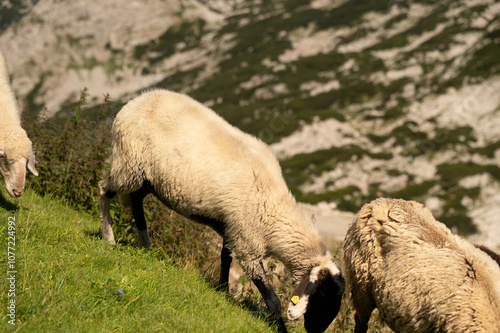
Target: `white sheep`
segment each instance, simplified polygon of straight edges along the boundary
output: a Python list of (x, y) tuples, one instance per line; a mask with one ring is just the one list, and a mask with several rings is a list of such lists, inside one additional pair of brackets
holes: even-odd
[(279, 163), (266, 144), (230, 125), (213, 111), (185, 95), (163, 90), (154, 90), (143, 94), (127, 103), (117, 115), (113, 125), (113, 146), (110, 176), (99, 183), (103, 241), (114, 242), (109, 209), (110, 198), (117, 194), (128, 196), (138, 231), (140, 244), (148, 249), (150, 242), (143, 212), (143, 198), (151, 192), (170, 208), (190, 219), (210, 226), (222, 236), (224, 242), (221, 254), (221, 284), (226, 289), (232, 256), (240, 263), (245, 273), (257, 286), (281, 331), (287, 332), (281, 314), (281, 304), (266, 276), (262, 263), (263, 259), (271, 255), (282, 261), (291, 272), (295, 288), (287, 317), (294, 319), (305, 313), (305, 327), (310, 332), (320, 332), (325, 330), (337, 314), (344, 288), (343, 279), (329, 252), (321, 242), (314, 226), (304, 215), (283, 180)]
[(35, 167), (35, 160), (32, 148), (32, 144), (27, 135), (25, 130), (21, 127), (21, 115), (14, 95), (10, 87), (9, 76), (4, 57), (0, 50), (0, 172), (4, 180), (6, 189), (11, 197), (20, 197), (24, 191), (24, 187), (26, 174), (26, 166), (36, 177), (38, 174)]
[(366, 332), (369, 319), (374, 308), (378, 308), (380, 319), (388, 324), (390, 328), (396, 332), (500, 332), (500, 267), (490, 256), (461, 238), (452, 234), (445, 225), (435, 220), (430, 211), (418, 202), (393, 199), (378, 199), (363, 207), (350, 226), (345, 238), (344, 251), (345, 279), (355, 311), (356, 333)]

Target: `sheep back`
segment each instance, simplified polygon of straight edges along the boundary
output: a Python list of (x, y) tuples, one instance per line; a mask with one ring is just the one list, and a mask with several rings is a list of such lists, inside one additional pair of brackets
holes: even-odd
[(363, 207), (350, 226), (346, 235), (344, 249), (345, 277), (356, 312), (366, 311), (366, 304), (371, 304), (379, 310), (380, 318), (384, 321), (396, 332), (499, 332), (498, 324), (500, 320), (500, 270), (497, 264), (483, 252), (457, 236), (453, 235), (445, 225), (436, 221), (429, 210), (419, 203), (393, 199), (378, 199)]

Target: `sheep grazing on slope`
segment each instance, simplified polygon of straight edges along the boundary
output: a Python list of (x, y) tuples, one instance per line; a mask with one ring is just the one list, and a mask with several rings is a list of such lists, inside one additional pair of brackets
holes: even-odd
[(139, 236), (139, 243), (146, 248), (151, 246), (143, 211), (143, 198), (151, 192), (171, 209), (193, 220), (210, 226), (223, 237), (220, 284), (226, 289), (232, 256), (240, 263), (245, 273), (255, 284), (262, 295), (281, 332), (286, 332), (279, 300), (266, 276), (261, 260), (270, 255), (282, 261), (291, 272), (294, 289), (287, 313), (291, 320), (304, 314), (306, 331), (311, 332), (322, 332), (328, 327), (338, 312), (344, 288), (344, 281), (328, 250), (321, 242), (314, 226), (304, 215), (284, 182), (278, 160), (264, 143), (232, 126), (210, 109), (184, 95), (164, 90), (155, 90), (143, 94), (126, 104), (117, 115), (113, 125), (113, 146), (110, 176), (100, 182), (100, 206), (104, 241), (114, 242), (109, 209), (110, 199), (117, 194), (131, 205)]
[(35, 167), (35, 161), (32, 149), (32, 144), (25, 131), (21, 126), (20, 112), (14, 95), (10, 87), (9, 76), (5, 61), (2, 53), (0, 51), (0, 172), (4, 180), (6, 189), (11, 197), (20, 197), (24, 191), (24, 187), (26, 174), (26, 166), (36, 177), (38, 174)]
[(366, 332), (369, 319), (373, 309), (378, 308), (380, 317), (394, 332), (500, 332), (500, 267), (489, 255), (457, 236), (453, 235), (445, 225), (435, 220), (429, 210), (417, 202), (392, 199), (378, 199), (363, 207), (350, 226), (346, 235), (344, 249), (345, 279), (355, 311), (356, 333)]

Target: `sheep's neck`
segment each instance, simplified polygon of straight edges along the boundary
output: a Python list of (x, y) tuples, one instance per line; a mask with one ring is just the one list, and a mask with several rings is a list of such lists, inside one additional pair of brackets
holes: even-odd
[(272, 241), (269, 247), (270, 254), (276, 257), (291, 271), (293, 283), (297, 283), (302, 277), (306, 273), (313, 267), (319, 264), (325, 260), (331, 260), (331, 257), (326, 248), (322, 243), (316, 230), (312, 223), (308, 220), (296, 203), (293, 198), (293, 201), (280, 207), (288, 207), (288, 209), (283, 209), (278, 216), (268, 216), (273, 220), (274, 232), (271, 236)]

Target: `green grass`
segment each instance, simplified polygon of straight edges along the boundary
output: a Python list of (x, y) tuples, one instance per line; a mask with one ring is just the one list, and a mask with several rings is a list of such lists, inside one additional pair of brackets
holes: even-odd
[[(243, 294), (234, 298), (217, 291), (193, 266), (182, 266), (170, 259), (159, 260), (159, 248), (146, 252), (132, 245), (112, 245), (103, 243), (100, 239), (100, 223), (97, 218), (61, 205), (47, 197), (41, 197), (30, 189), (19, 199), (10, 199), (3, 188), (0, 192), (0, 264), (2, 268), (0, 288), (1, 316), (0, 331), (5, 332), (273, 332), (266, 309), (259, 294), (253, 289), (246, 289)], [(354, 332), (354, 314), (345, 297), (342, 306), (336, 319), (326, 332)], [(7, 279), (9, 233), (15, 236), (16, 242), (14, 250), (10, 249), (15, 255), (15, 284), (15, 297), (8, 296), (10, 287)], [(369, 324), (369, 333), (391, 332), (379, 322), (375, 311)], [(295, 322), (285, 322), (290, 333), (304, 333), (303, 322), (301, 318)], [(289, 291), (274, 282), (278, 294), (285, 309)], [(15, 325), (10, 324), (7, 309), (10, 299), (15, 299)], [(335, 242), (328, 244), (338, 263), (341, 257), (341, 243)], [(8, 221), (15, 217), (14, 231), (9, 230)]]
[[(2, 268), (0, 288), (1, 304), (0, 316), (2, 320), (1, 331), (37, 332), (271, 332), (269, 325), (264, 319), (252, 314), (214, 289), (191, 268), (176, 267), (170, 260), (158, 260), (154, 252), (147, 253), (131, 245), (109, 245), (100, 241), (100, 225), (96, 218), (60, 205), (53, 200), (41, 197), (29, 190), (18, 200), (6, 198), (6, 192), (2, 189), (0, 201), (0, 232), (2, 240), (0, 262)], [(9, 217), (15, 217), (15, 249), (16, 286), (15, 291), (16, 311), (15, 326), (9, 324), (6, 315), (9, 288), (6, 282), (8, 227)]]

